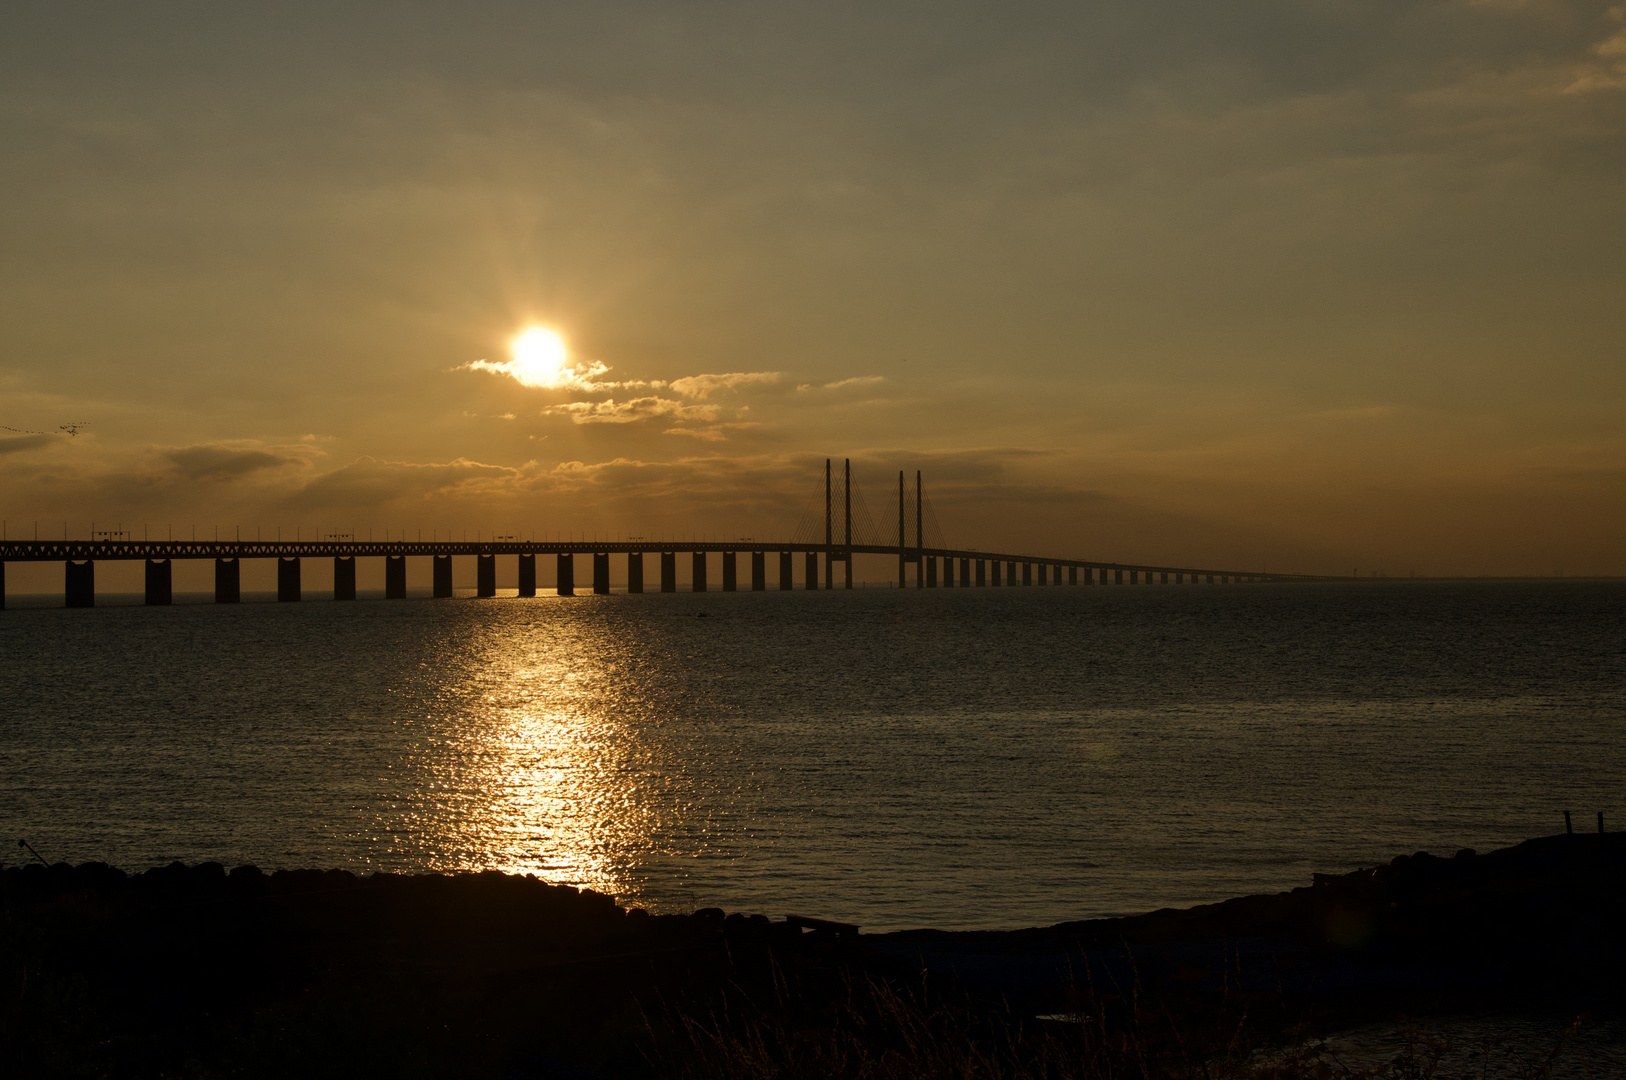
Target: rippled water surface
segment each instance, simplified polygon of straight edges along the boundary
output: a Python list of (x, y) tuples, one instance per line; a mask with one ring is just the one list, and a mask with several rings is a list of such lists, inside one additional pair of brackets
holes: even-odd
[(536, 873), (662, 907), (704, 906), (844, 918), (871, 928), (1017, 926), (1196, 902), (1304, 884), (1311, 870), (1336, 871), (1418, 849), (1489, 848), (1560, 828), (1565, 808), (1587, 829), (1600, 809), (1626, 824), (1626, 585), (1541, 584), (1056, 588), (468, 599), (0, 611), (0, 826), (57, 860), (105, 860), (132, 870), (172, 860), (404, 870), (489, 867)]

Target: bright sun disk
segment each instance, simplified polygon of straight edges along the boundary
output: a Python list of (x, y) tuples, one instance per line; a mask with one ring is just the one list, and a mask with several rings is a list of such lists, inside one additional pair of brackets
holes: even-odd
[(510, 342), (510, 351), (514, 361), (511, 371), (516, 379), (526, 385), (548, 387), (561, 385), (573, 373), (567, 368), (568, 352), (564, 342), (557, 332), (543, 327), (529, 327)]

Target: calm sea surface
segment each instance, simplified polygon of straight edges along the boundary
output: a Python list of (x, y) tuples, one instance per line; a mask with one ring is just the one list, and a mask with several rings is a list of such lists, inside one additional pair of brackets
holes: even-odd
[(1065, 588), (704, 594), (398, 602), (17, 608), (0, 614), (0, 859), (15, 860), (21, 835), (52, 860), (103, 860), (134, 871), (172, 860), (397, 870), (497, 868), (588, 886), (662, 909), (701, 906), (842, 918), (870, 927), (1012, 927), (1191, 903), (1306, 884), (1311, 871), (1338, 871), (1420, 849), (1490, 848), (1561, 828), (1565, 808), (1583, 829), (1626, 822), (1626, 584), (1520, 584)]

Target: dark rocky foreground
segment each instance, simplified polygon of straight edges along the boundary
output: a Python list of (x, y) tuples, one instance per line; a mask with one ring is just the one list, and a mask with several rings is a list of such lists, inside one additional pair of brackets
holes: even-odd
[(1314, 875), (1314, 884), (1282, 894), (1250, 896), (1187, 909), (1005, 932), (908, 931), (866, 939), (872, 951), (901, 958), (1010, 1000), (1027, 1013), (1061, 1012), (1083, 992), (1114, 994), (1139, 989), (1178, 1011), (1197, 1014), (1222, 997), (1280, 1021), (1335, 1025), (1401, 1011), (1608, 1004), (1626, 989), (1626, 833), (1548, 836), (1484, 855), (1465, 850), (1445, 859), (1422, 852), (1344, 875)]
[(8, 867), (0, 875), (0, 1076), (144, 1076), (331, 1075), (568, 1077), (662, 1075), (997, 1075), (1016, 1076), (1181, 1075), (1224, 1072), (1217, 1056), (1282, 1035), (1404, 1012), (1541, 1007), (1616, 1009), (1626, 960), (1626, 834), (1547, 837), (1486, 855), (1412, 856), (1287, 892), (1183, 910), (1009, 932), (854, 934), (708, 910), (681, 917), (620, 909), (609, 897), (497, 873), (401, 876), (174, 865), (130, 876), (101, 864)]

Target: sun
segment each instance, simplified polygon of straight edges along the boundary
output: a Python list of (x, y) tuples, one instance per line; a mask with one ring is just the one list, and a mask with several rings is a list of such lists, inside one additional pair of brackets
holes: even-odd
[(524, 385), (536, 387), (558, 387), (570, 381), (575, 373), (568, 365), (569, 356), (565, 343), (558, 333), (548, 328), (535, 326), (525, 329), (509, 343), (513, 362), (504, 366), (515, 379)]
[(510, 360), (496, 362), (480, 359), (461, 366), (464, 370), (482, 371), (507, 376), (526, 387), (545, 389), (570, 389), (584, 391), (614, 388), (618, 384), (597, 382), (598, 377), (608, 372), (609, 367), (599, 360), (577, 365), (572, 363), (569, 351), (562, 336), (554, 329), (533, 325), (524, 329), (509, 342)]

